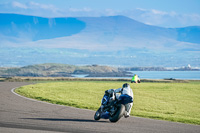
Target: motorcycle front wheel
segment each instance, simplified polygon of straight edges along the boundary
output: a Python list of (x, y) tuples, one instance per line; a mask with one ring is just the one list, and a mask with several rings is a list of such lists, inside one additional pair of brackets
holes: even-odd
[(100, 112), (101, 108), (99, 108), (95, 113), (94, 118), (95, 120), (99, 120), (100, 118)]

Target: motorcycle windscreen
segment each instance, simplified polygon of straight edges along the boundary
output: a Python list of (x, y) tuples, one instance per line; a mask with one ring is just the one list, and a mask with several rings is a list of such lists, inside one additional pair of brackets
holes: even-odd
[(119, 100), (120, 105), (121, 104), (125, 104), (123, 105), (130, 103), (134, 102), (133, 101), (133, 98), (132, 97), (128, 95), (122, 95), (124, 94), (120, 95)]
[(106, 105), (109, 101), (109, 97), (105, 95), (104, 95), (101, 102), (102, 105)]

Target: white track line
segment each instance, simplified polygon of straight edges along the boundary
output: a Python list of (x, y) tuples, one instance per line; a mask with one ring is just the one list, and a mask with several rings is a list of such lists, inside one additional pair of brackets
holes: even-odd
[[(11, 91), (12, 93), (22, 98), (36, 102), (47, 104), (56, 106), (67, 107), (71, 108), (75, 109), (73, 108), (77, 109), (90, 111), (95, 112), (92, 110), (86, 109), (82, 109), (74, 107), (62, 105), (50, 103), (42, 101), (41, 101), (34, 99), (30, 98), (20, 95), (14, 91), (16, 89), (20, 87), (15, 87), (17, 88), (12, 88)], [(22, 87), (22, 86), (21, 85), (21, 87)]]
[[(65, 105), (62, 105), (54, 104), (42, 101), (41, 101), (34, 99), (30, 98), (20, 95), (14, 91), (16, 89), (20, 87), (15, 87), (17, 88), (14, 88), (10, 91), (16, 95), (25, 99), (37, 102), (42, 103), (53, 105), (62, 106), (63, 106)], [(65, 106), (65, 107), (66, 107), (67, 106)]]

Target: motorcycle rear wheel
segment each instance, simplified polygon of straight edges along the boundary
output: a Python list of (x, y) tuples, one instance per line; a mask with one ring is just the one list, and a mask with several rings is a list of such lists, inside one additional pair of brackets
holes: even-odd
[(117, 108), (117, 110), (115, 114), (111, 117), (109, 118), (110, 122), (117, 122), (124, 114), (125, 110), (125, 106), (123, 104), (119, 104)]

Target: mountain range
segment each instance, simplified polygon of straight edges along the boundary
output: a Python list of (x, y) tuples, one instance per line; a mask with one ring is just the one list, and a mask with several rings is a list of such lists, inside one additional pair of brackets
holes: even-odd
[(56, 63), (72, 64), (76, 65), (95, 64), (105, 65), (122, 66), (167, 66), (171, 67), (178, 66), (184, 66), (188, 64), (199, 67), (200, 65), (200, 26), (195, 26), (179, 28), (166, 28), (144, 24), (124, 16), (94, 17), (80, 17), (58, 18), (47, 18), (35, 16), (31, 16), (16, 14), (10, 14), (0, 13), (0, 58), (1, 58), (0, 62), (1, 66), (23, 66), (32, 64), (49, 63), (51, 62)]

